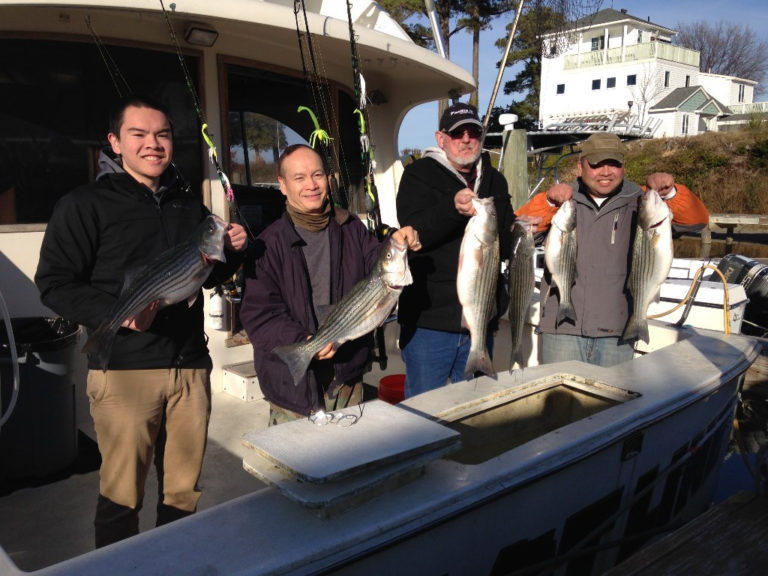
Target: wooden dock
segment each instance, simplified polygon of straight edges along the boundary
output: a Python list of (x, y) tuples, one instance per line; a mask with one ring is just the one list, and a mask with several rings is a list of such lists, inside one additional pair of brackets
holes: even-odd
[(638, 552), (620, 564), (606, 572), (602, 576), (676, 576), (692, 574), (699, 576), (753, 576), (757, 574), (765, 574), (768, 566), (768, 498), (749, 492), (741, 492), (715, 506), (674, 532)]

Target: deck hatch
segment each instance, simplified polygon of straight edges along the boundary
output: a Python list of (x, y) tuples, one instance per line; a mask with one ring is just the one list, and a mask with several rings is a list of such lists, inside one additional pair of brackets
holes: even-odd
[(502, 395), (489, 397), (483, 402), (476, 402), (441, 416), (445, 425), (461, 434), (461, 448), (445, 457), (464, 464), (479, 464), (547, 433), (637, 397), (639, 394), (573, 375), (560, 374), (519, 387), (509, 389)]

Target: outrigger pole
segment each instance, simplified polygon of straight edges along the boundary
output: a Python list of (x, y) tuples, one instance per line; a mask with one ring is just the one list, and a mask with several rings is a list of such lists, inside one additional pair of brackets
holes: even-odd
[(509, 54), (522, 10), (524, 2), (524, 0), (519, 0), (515, 16), (508, 39), (503, 58), (501, 62), (495, 83), (485, 116), (483, 122), (484, 131), (487, 132), (487, 129), (490, 122), (491, 115), (503, 74), (505, 70)]

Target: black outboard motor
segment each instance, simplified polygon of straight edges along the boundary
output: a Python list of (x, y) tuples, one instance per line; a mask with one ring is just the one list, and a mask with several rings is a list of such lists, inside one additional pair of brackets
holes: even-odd
[(733, 254), (727, 254), (719, 261), (718, 268), (729, 283), (742, 285), (749, 300), (746, 306), (744, 319), (741, 331), (745, 334), (763, 337), (768, 336), (768, 265), (759, 262), (741, 255)]

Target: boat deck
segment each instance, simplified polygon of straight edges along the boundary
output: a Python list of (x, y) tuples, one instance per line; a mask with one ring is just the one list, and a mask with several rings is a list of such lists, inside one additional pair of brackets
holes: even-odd
[[(94, 442), (82, 432), (79, 436), (79, 456), (70, 468), (49, 478), (32, 481), (0, 484), (0, 545), (21, 570), (31, 571), (42, 568), (93, 550), (93, 518), (99, 486), (98, 451)], [(226, 393), (214, 393), (208, 444), (200, 482), (203, 493), (199, 505), (202, 510), (264, 488), (263, 484), (242, 469), (242, 459), (248, 449), (241, 444), (241, 436), (247, 431), (266, 426), (269, 407), (264, 400), (245, 402)], [(145, 532), (154, 526), (157, 497), (155, 471), (152, 467), (146, 486), (147, 491), (140, 519), (140, 531)]]
[[(95, 442), (90, 438), (89, 415), (78, 413), (80, 425), (78, 458), (70, 467), (49, 477), (25, 480), (0, 480), (0, 545), (21, 570), (28, 571), (37, 570), (93, 550), (93, 520), (99, 483), (98, 471), (99, 457)], [(265, 488), (264, 484), (243, 469), (243, 457), (252, 451), (243, 442), (243, 435), (267, 427), (269, 409), (266, 401), (260, 398), (247, 402), (222, 391), (213, 393), (209, 438), (199, 485), (202, 491), (198, 511), (203, 510)], [(388, 361), (386, 372), (379, 369), (378, 364), (365, 377), (367, 395), (375, 397), (377, 384), (384, 375), (404, 373), (404, 366), (395, 348), (396, 325), (387, 325)], [(146, 486), (147, 491), (140, 517), (140, 532), (146, 532), (154, 527), (157, 498), (155, 471), (152, 467)], [(498, 338), (497, 358), (500, 365), (508, 361), (508, 327)]]

